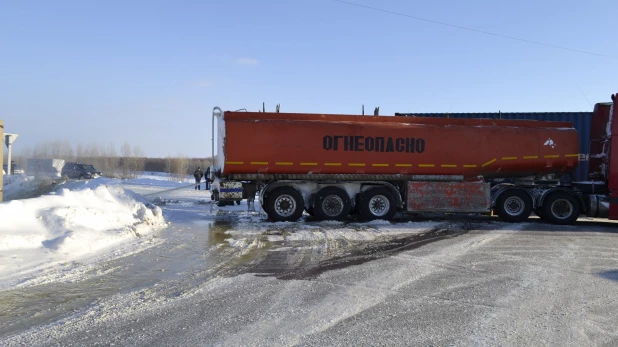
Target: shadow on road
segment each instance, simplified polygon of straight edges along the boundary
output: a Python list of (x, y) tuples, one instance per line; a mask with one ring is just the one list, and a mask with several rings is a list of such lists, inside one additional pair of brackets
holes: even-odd
[(617, 270), (613, 270), (602, 272), (598, 274), (599, 276), (612, 281), (618, 282), (618, 268)]
[(511, 225), (513, 230), (543, 232), (573, 232), (580, 233), (584, 232), (607, 233), (618, 233), (618, 222), (609, 220), (588, 218), (589, 217), (582, 217), (573, 225), (556, 225), (545, 221), (534, 215), (529, 218), (526, 222), (520, 223), (510, 223), (501, 221), (497, 216), (482, 215), (476, 214), (425, 214), (408, 217), (403, 216), (394, 221), (393, 223), (413, 221), (450, 221), (474, 223), (481, 230), (492, 230), (506, 227), (508, 229)]

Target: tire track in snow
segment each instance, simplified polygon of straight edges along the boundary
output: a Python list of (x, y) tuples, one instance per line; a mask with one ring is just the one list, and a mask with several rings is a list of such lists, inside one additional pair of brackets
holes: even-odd
[[(268, 345), (274, 343), (268, 336), (280, 336), (279, 331), (287, 331), (286, 335), (279, 338), (276, 345), (293, 345), (302, 343), (305, 338), (332, 329), (347, 320), (351, 320), (385, 301), (388, 297), (400, 294), (402, 288), (434, 273), (437, 268), (431, 264), (438, 262), (455, 262), (460, 257), (493, 240), (503, 237), (503, 235), (471, 234), (463, 242), (456, 238), (438, 252), (432, 251), (419, 256), (424, 260), (410, 263), (409, 258), (402, 262), (396, 260), (402, 255), (409, 257), (410, 252), (400, 254), (393, 257), (383, 257), (363, 266), (351, 267), (335, 271), (322, 273), (318, 279), (308, 279), (316, 291), (326, 291), (324, 295), (312, 303), (312, 316), (292, 316), (284, 321), (274, 321), (267, 318), (246, 327), (231, 336), (226, 336), (225, 341), (217, 341), (223, 346), (233, 346), (251, 340), (257, 345)], [(373, 270), (369, 273), (365, 272), (366, 266), (371, 266)], [(342, 281), (341, 275), (343, 270), (347, 274)], [(289, 297), (284, 292), (276, 297)], [(428, 300), (428, 296), (414, 300)], [(424, 248), (418, 248), (411, 252), (415, 253)]]

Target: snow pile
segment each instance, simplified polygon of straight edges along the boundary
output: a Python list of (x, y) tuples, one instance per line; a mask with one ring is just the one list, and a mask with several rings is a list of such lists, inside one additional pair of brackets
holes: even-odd
[(17, 200), (0, 203), (0, 278), (18, 276), (30, 271), (60, 263), (91, 258), (108, 253), (122, 254), (119, 250), (144, 242), (142, 237), (166, 226), (161, 209), (146, 202), (138, 195), (119, 186), (108, 186), (97, 184), (93, 180), (74, 191), (62, 187), (54, 194), (31, 199)]
[(37, 189), (40, 184), (39, 182), (35, 182), (33, 179), (29, 178), (25, 175), (3, 175), (3, 197), (4, 201), (10, 200), (16, 197), (19, 198), (19, 195), (33, 191)]
[(3, 174), (3, 185), (6, 186), (15, 182), (16, 181), (23, 181), (26, 176), (24, 175), (11, 175)]

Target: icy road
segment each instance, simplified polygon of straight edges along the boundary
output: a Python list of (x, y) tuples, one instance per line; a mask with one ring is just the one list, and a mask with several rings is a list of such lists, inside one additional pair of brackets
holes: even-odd
[[(331, 223), (308, 220), (297, 223), (267, 223), (257, 214), (242, 212), (247, 205), (209, 209), (207, 193), (187, 189), (171, 192), (160, 206), (169, 226), (158, 232), (151, 248), (86, 266), (73, 264), (70, 270), (56, 267), (46, 271), (40, 280), (0, 290), (0, 346), (64, 345), (89, 346), (284, 346), (297, 345), (320, 346), (343, 345), (357, 346), (436, 345), (476, 346), (483, 345), (549, 345), (553, 346), (618, 345), (618, 227), (613, 223), (582, 220), (575, 227), (553, 227), (532, 219), (530, 223), (515, 225), (498, 222), (494, 218), (430, 217), (401, 220), (393, 223)], [(161, 187), (137, 183), (123, 187), (145, 196)]]

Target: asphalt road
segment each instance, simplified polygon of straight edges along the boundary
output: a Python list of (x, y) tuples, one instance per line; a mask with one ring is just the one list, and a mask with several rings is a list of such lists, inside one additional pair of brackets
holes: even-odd
[[(495, 222), (484, 219), (445, 221), (409, 235), (385, 236), (369, 241), (334, 236), (329, 240), (302, 240), (284, 242), (280, 239), (304, 229), (301, 224), (280, 231), (269, 227), (240, 242), (230, 242), (228, 230), (235, 228), (235, 220), (229, 218), (200, 235), (199, 228), (186, 226), (168, 234), (171, 245), (135, 258), (148, 272), (148, 260), (168, 255), (167, 261), (156, 265), (173, 267), (174, 273), (166, 277), (158, 277), (123, 290), (113, 291), (43, 321), (27, 320), (25, 325), (0, 337), (0, 345), (157, 346), (288, 346), (292, 345), (315, 346), (348, 345), (359, 346), (481, 346), (485, 345), (576, 346), (618, 346), (618, 224), (579, 221), (577, 226), (559, 227), (535, 222), (516, 225)], [(241, 242), (255, 247), (216, 246)], [(98, 281), (106, 284), (114, 276), (113, 271)], [(178, 252), (189, 254), (185, 268)], [(328, 227), (333, 236), (343, 226)], [(195, 246), (210, 243), (211, 247)]]

